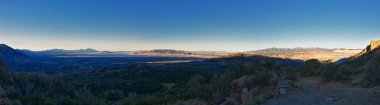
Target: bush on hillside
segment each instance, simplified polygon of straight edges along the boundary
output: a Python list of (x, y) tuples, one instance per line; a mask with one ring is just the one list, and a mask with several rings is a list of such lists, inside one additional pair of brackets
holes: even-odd
[(305, 63), (301, 65), (298, 69), (299, 72), (301, 76), (311, 76), (315, 75), (317, 70), (319, 69), (322, 64), (323, 63), (319, 62), (320, 61), (316, 59), (313, 59), (305, 61)]

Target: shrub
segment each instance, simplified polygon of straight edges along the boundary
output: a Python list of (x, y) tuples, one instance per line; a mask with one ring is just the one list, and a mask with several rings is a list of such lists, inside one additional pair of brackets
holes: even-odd
[(123, 92), (119, 90), (108, 90), (104, 92), (103, 95), (104, 98), (110, 101), (116, 101), (122, 99), (124, 96)]
[(320, 74), (324, 79), (326, 81), (332, 80), (334, 78), (336, 70), (332, 64), (327, 64), (322, 66), (317, 70), (320, 71)]
[(297, 72), (293, 70), (289, 69), (284, 69), (286, 70), (283, 70), (285, 74), (284, 78), (285, 76), (285, 79), (295, 81), (297, 80)]
[(305, 61), (305, 63), (298, 68), (298, 72), (299, 71), (301, 76), (311, 76), (315, 75), (317, 71), (320, 67), (322, 65), (321, 62), (320, 62), (316, 59), (313, 59)]
[(196, 75), (192, 77), (189, 81), (186, 86), (187, 86), (187, 93), (189, 97), (198, 98), (208, 98), (208, 97), (211, 92), (209, 91), (211, 91), (208, 86), (203, 82), (205, 82), (205, 78), (203, 76), (199, 75)]

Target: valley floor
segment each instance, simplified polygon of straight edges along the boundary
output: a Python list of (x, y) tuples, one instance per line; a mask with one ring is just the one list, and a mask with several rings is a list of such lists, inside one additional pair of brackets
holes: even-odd
[(274, 99), (269, 100), (263, 105), (380, 105), (380, 87), (366, 88), (358, 87), (354, 87), (347, 85), (339, 83), (321, 83), (319, 79), (313, 78), (301, 78), (297, 84), (298, 88), (294, 88), (289, 90), (288, 94)]

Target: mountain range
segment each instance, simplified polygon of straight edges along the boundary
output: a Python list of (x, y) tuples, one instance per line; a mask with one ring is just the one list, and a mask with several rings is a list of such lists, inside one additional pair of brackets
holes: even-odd
[(244, 53), (247, 54), (260, 55), (272, 57), (286, 58), (293, 59), (307, 60), (311, 59), (328, 60), (337, 61), (344, 58), (348, 58), (352, 56), (353, 56), (363, 50), (359, 49), (337, 49), (317, 48), (304, 48), (298, 47), (296, 48), (271, 48), (258, 50), (246, 52)]
[(164, 49), (153, 49), (155, 50), (141, 51), (132, 51), (128, 54), (132, 55), (136, 55), (151, 56), (160, 56), (177, 57), (190, 57), (205, 58), (209, 58), (216, 57), (222, 55), (230, 54), (230, 52), (212, 51), (186, 51), (182, 50)]
[[(153, 56), (176, 57), (185, 57), (208, 58), (216, 58), (231, 54), (238, 53), (240, 52), (233, 52), (211, 51), (190, 51), (167, 49), (159, 49), (140, 51), (98, 51), (94, 49), (89, 48), (85, 49), (71, 50), (57, 49), (53, 49), (41, 51), (35, 51), (14, 49), (4, 44), (1, 44), (1, 52), (6, 59), (15, 59), (10, 61), (15, 61), (19, 59), (34, 57), (47, 57), (51, 56), (56, 57), (89, 57), (112, 56), (118, 56), (122, 57), (131, 56)], [(256, 50), (252, 51), (242, 52), (243, 54), (258, 55), (273, 57), (281, 58), (292, 59), (306, 60), (311, 59), (328, 60), (337, 61), (341, 59), (350, 57), (362, 51), (358, 49), (337, 49), (315, 48), (303, 48), (299, 47), (297, 48), (272, 48)]]

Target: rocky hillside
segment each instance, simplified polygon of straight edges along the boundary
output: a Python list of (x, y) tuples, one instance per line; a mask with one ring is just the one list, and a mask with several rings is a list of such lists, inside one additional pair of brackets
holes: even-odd
[(369, 45), (359, 53), (349, 59), (350, 60), (344, 63), (347, 65), (359, 66), (363, 66), (368, 65), (366, 66), (375, 65), (371, 63), (375, 63), (376, 59), (379, 59), (380, 55), (380, 41), (371, 41), (370, 45)]
[(354, 85), (358, 85), (366, 87), (370, 87), (380, 85), (380, 76), (379, 78), (380, 72), (380, 47), (377, 46), (379, 45), (376, 41), (372, 41), (371, 44), (366, 47), (363, 51), (348, 59), (348, 60), (341, 63), (325, 62), (319, 62), (315, 60), (309, 60), (304, 63), (299, 69), (301, 75), (308, 76), (320, 76), (325, 79), (323, 80), (330, 81), (341, 81), (350, 84)]
[(380, 45), (380, 40), (376, 41), (371, 41), (369, 45), (360, 52), (358, 53), (354, 56), (349, 59), (349, 61), (352, 61), (361, 57), (364, 56), (372, 55), (371, 52), (375, 51)]
[(320, 62), (316, 60), (311, 60), (307, 61), (302, 65), (298, 69), (300, 75), (308, 78), (298, 78), (297, 84), (297, 88), (290, 89), (289, 93), (286, 97), (271, 99), (267, 101), (264, 105), (348, 105), (360, 105), (364, 104), (369, 105), (376, 105), (380, 104), (379, 98), (380, 80), (380, 45), (379, 41), (371, 41), (370, 44), (359, 53), (348, 60), (340, 64), (329, 62)]

